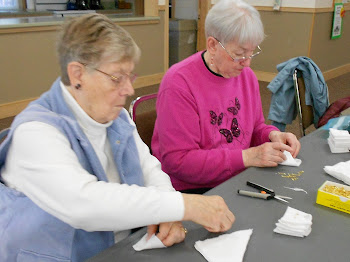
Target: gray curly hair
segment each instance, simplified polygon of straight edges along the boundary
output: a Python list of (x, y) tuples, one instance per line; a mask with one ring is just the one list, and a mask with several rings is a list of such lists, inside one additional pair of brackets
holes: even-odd
[(70, 62), (75, 61), (85, 64), (91, 65), (93, 67), (98, 67), (103, 62), (117, 62), (132, 61), (137, 63), (141, 55), (141, 51), (128, 32), (119, 26), (113, 23), (106, 15), (95, 14), (88, 14), (70, 19), (63, 23), (62, 27), (58, 35), (57, 44), (57, 51), (61, 72), (61, 80), (66, 85), (70, 85), (70, 81), (68, 76), (67, 67)]

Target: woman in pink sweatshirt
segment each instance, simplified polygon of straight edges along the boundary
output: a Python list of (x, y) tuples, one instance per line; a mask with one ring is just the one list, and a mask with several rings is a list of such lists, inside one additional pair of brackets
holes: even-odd
[(170, 68), (161, 82), (157, 102), (157, 116), (152, 143), (153, 154), (161, 161), (163, 171), (169, 174), (175, 189), (185, 192), (203, 193), (207, 190), (216, 186), (250, 166), (265, 167), (276, 166), (286, 158), (282, 152), (287, 149), (295, 158), (300, 149), (300, 144), (294, 134), (281, 132), (276, 127), (265, 124), (261, 103), (258, 80), (249, 66), (253, 58), (261, 52), (259, 45), (264, 37), (264, 31), (258, 10), (241, 0), (220, 0), (208, 13), (205, 25), (207, 49), (191, 56)]

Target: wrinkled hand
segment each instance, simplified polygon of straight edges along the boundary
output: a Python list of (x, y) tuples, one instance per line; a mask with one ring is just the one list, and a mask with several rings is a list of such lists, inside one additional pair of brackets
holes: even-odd
[(206, 196), (190, 194), (182, 194), (184, 200), (185, 206), (185, 211), (184, 220), (190, 220), (196, 223), (201, 225), (209, 231), (212, 232), (222, 232), (226, 231), (230, 229), (235, 220), (235, 216), (233, 214), (228, 208), (225, 202), (222, 197), (218, 196)]
[(287, 145), (291, 147), (291, 151), (288, 150), (292, 155), (295, 158), (298, 154), (300, 150), (301, 146), (299, 141), (295, 135), (289, 132), (272, 131), (271, 133), (270, 131), (269, 137), (270, 141), (275, 142), (280, 142)]
[(283, 153), (284, 150), (291, 152), (291, 147), (281, 142), (268, 142), (258, 146), (247, 149), (242, 151), (243, 161), (245, 167), (249, 167), (253, 166), (258, 167), (274, 167), (285, 160), (286, 160), (286, 156)]
[(166, 223), (162, 223), (159, 225), (152, 225), (148, 226), (147, 232), (148, 234), (148, 240), (154, 233), (160, 239), (165, 246), (171, 246), (174, 244), (179, 243), (183, 241), (185, 237), (185, 232), (183, 226), (181, 222), (168, 222)]

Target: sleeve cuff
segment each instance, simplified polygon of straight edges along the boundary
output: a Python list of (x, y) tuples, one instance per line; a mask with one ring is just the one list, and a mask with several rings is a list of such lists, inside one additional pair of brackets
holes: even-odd
[(184, 215), (185, 208), (184, 207), (184, 201), (181, 193), (179, 192), (163, 192), (161, 193), (160, 202), (160, 216), (159, 218), (160, 222), (180, 221), (183, 219)]

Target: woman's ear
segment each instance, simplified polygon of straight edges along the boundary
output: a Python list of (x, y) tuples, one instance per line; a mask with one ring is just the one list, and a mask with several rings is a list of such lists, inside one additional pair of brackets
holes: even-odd
[(213, 55), (216, 51), (217, 49), (217, 42), (218, 42), (215, 38), (210, 36), (210, 37), (207, 38), (207, 51), (211, 54)]
[(85, 69), (83, 64), (76, 62), (70, 62), (67, 66), (67, 71), (71, 86), (74, 86), (81, 85), (82, 81), (82, 76)]

